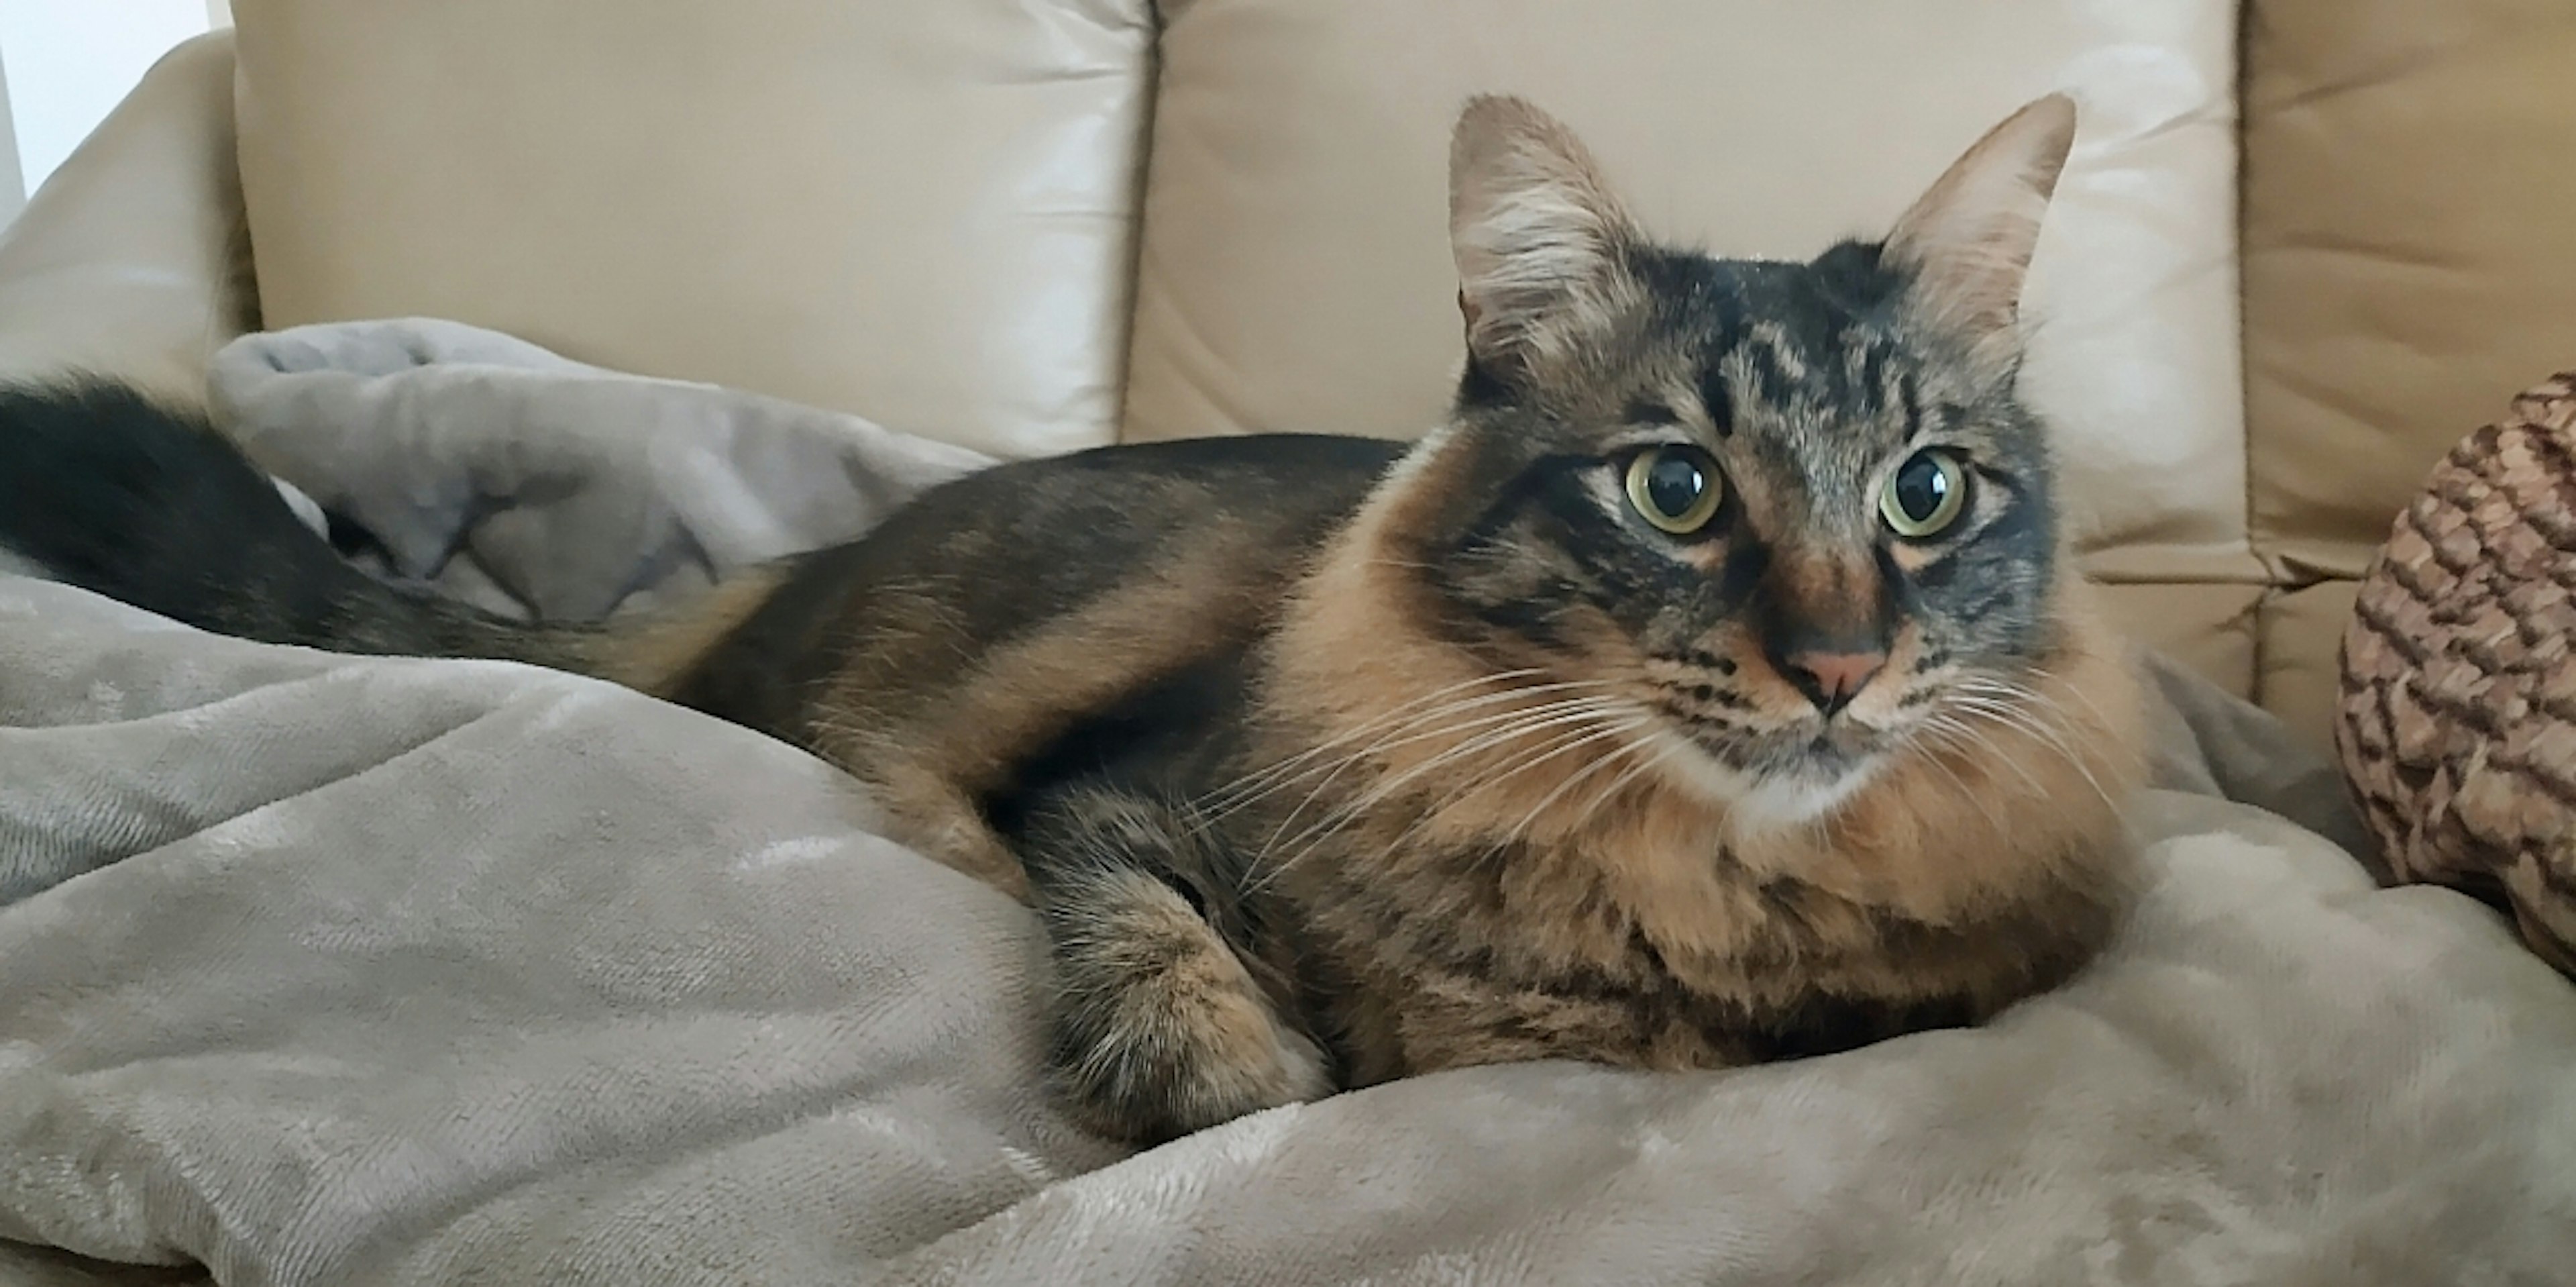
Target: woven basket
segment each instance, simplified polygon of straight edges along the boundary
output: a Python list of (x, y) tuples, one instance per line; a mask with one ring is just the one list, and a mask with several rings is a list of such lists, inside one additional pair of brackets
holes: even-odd
[(2576, 373), (2569, 372), (2516, 399), (2510, 417), (2467, 436), (2433, 471), (2421, 496), (2402, 514), (2363, 583), (2343, 641), (2336, 738), (2342, 768), (2397, 880), (2458, 886), (2510, 908), (2534, 951), (2576, 976), (2576, 612)]

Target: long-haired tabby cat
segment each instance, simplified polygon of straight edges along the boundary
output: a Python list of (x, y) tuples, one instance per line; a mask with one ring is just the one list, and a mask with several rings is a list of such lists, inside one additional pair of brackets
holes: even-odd
[(930, 491), (865, 538), (726, 585), (696, 609), (642, 625), (525, 628), (374, 581), (345, 565), (218, 438), (111, 385), (20, 391), (0, 399), (0, 542), (66, 579), (217, 631), (357, 652), (513, 657), (609, 677), (809, 747), (866, 783), (900, 840), (1034, 903), (1051, 935), (1060, 988), (1053, 1049), (1069, 1096), (1104, 1128), (1149, 1141), (1344, 1087), (1450, 1066), (1553, 1055), (1663, 1070), (1741, 1064), (1971, 1021), (2067, 977), (2107, 936), (2127, 882), (2118, 801), (2138, 775), (2137, 695), (2063, 551), (2048, 443), (2015, 389), (2022, 280), (2075, 124), (2071, 103), (2052, 96), (2007, 119), (1957, 162), (1879, 243), (1841, 243), (1807, 263), (1722, 261), (1649, 241), (1566, 128), (1517, 99), (1472, 102), (1454, 134), (1451, 221), (1469, 358), (1450, 420), (1416, 444), (1287, 435), (1117, 448), (993, 468)]

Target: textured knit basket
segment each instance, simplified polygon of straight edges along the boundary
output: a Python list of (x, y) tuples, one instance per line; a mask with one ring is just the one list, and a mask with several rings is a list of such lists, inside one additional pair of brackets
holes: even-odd
[(2576, 975), (2576, 606), (2576, 373), (2569, 372), (2518, 398), (2508, 419), (2467, 436), (2432, 473), (2421, 496), (2403, 513), (2363, 583), (2344, 640), (2335, 738), (2343, 770), (2397, 880), (2458, 886), (2511, 907), (2527, 943), (2563, 971)]

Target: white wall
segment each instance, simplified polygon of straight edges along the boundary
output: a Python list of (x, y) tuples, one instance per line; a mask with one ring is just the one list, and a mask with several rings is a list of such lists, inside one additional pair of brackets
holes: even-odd
[(0, 77), (6, 77), (5, 125), (14, 144), (18, 184), (0, 172), (0, 220), (13, 215), (26, 192), (32, 192), (135, 84), (147, 68), (172, 46), (229, 19), (229, 0), (0, 0)]
[(5, 69), (0, 69), (0, 227), (13, 219), (23, 205), (26, 194), (23, 183), (17, 145), (8, 102)]

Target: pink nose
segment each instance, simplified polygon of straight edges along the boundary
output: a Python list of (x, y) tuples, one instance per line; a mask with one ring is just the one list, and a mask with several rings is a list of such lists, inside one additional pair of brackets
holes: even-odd
[(1886, 663), (1885, 652), (1833, 652), (1803, 651), (1791, 654), (1784, 659), (1787, 676), (1827, 715), (1833, 714), (1847, 704)]

